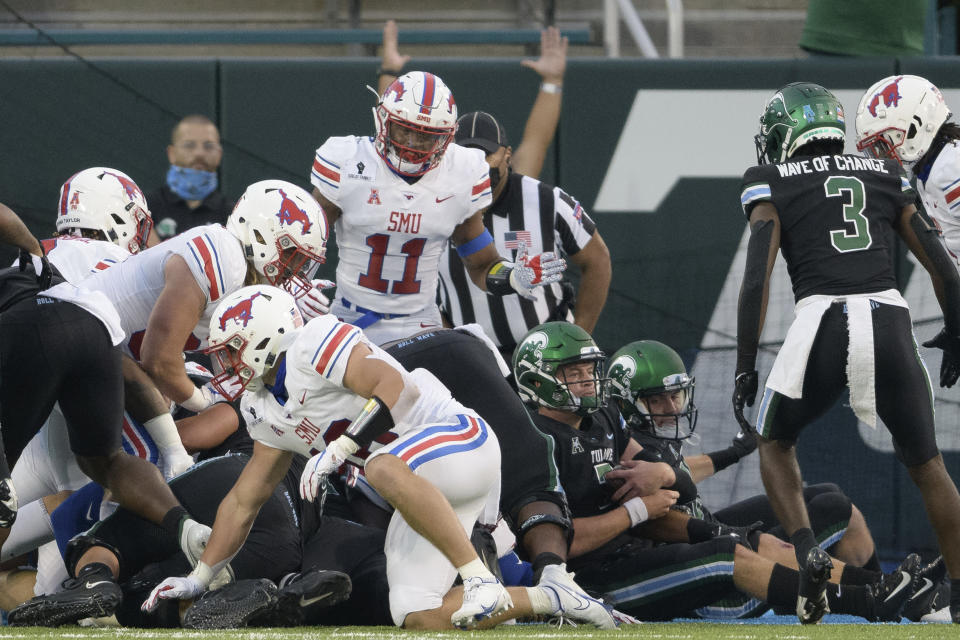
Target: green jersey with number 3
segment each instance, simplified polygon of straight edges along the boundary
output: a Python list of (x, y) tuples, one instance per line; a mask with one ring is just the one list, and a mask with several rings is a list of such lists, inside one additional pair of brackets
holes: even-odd
[(814, 294), (837, 295), (875, 292), (896, 287), (892, 256), (896, 224), (902, 209), (915, 201), (916, 194), (896, 160), (880, 160), (851, 155), (823, 155), (819, 156), (795, 156), (783, 162), (752, 167), (745, 172), (741, 192), (741, 203), (747, 218), (756, 205), (762, 202), (770, 202), (776, 207), (781, 224), (780, 239), (781, 252), (786, 262), (796, 301)]

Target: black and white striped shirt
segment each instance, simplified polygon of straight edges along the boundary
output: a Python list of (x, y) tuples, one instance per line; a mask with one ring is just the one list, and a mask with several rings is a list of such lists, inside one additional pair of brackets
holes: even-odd
[[(524, 240), (531, 256), (551, 250), (566, 257), (576, 254), (590, 241), (596, 229), (595, 224), (576, 200), (560, 189), (524, 175), (510, 172), (505, 190), (484, 214), (484, 224), (493, 237), (496, 248), (505, 259), (514, 259), (519, 241)], [(564, 287), (569, 291), (568, 298), (572, 297), (572, 285), (556, 283), (535, 289), (537, 300), (526, 300), (515, 294), (500, 297), (489, 295), (472, 282), (460, 258), (453, 247), (449, 245), (440, 261), (441, 308), (455, 326), (476, 321), (504, 352), (510, 351), (529, 329), (549, 320), (573, 320), (571, 298), (562, 307)]]

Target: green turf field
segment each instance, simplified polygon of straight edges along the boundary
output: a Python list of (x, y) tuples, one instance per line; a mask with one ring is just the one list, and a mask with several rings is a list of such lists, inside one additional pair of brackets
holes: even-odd
[(600, 631), (590, 628), (564, 627), (560, 629), (544, 625), (505, 626), (495, 630), (478, 632), (424, 632), (404, 631), (389, 627), (307, 627), (291, 629), (254, 629), (219, 631), (147, 630), (115, 628), (91, 629), (64, 627), (56, 630), (33, 628), (0, 627), (0, 638), (53, 638), (74, 640), (128, 638), (135, 640), (196, 638), (240, 640), (337, 639), (347, 640), (372, 639), (378, 640), (426, 638), (455, 638), (468, 636), (484, 640), (501, 640), (508, 638), (524, 637), (539, 640), (544, 639), (583, 638), (593, 640), (605, 638), (641, 638), (659, 640), (858, 640), (862, 639), (913, 640), (960, 638), (960, 629), (953, 625), (933, 624), (882, 625), (878, 624), (829, 624), (810, 627), (795, 625), (683, 623), (659, 624), (626, 625), (617, 631)]

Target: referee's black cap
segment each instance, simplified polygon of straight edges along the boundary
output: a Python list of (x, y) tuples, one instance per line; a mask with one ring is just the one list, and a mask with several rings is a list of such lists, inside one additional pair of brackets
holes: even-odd
[(459, 118), (455, 141), (459, 146), (480, 148), (487, 154), (496, 153), (500, 148), (508, 145), (506, 132), (497, 120), (491, 114), (480, 111), (464, 114)]

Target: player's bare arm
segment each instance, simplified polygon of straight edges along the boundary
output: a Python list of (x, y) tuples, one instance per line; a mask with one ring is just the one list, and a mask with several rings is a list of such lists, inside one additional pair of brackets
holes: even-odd
[(314, 188), (312, 194), (315, 200), (319, 203), (325, 214), (327, 219), (328, 225), (332, 227), (333, 225), (342, 213), (342, 210), (323, 196), (318, 189)]
[(42, 255), (42, 249), (38, 241), (33, 235), (15, 212), (5, 205), (0, 204), (0, 242), (15, 246), (37, 256)]
[(242, 546), (262, 505), (266, 502), (289, 468), (294, 453), (267, 446), (260, 442), (255, 442), (253, 454), (233, 486), (219, 506), (209, 541), (201, 559), (206, 566), (215, 569), (211, 574), (216, 575), (226, 561), (233, 557)]
[[(472, 281), (483, 290), (487, 290), (486, 280), (489, 270), (496, 264), (504, 259), (499, 254), (492, 241), (484, 247), (466, 256), (461, 256), (463, 262)], [(460, 247), (481, 237), (486, 231), (483, 222), (484, 209), (474, 214), (455, 228), (451, 237), (455, 246)]]
[(195, 386), (186, 374), (182, 356), (183, 348), (200, 319), (206, 304), (206, 298), (183, 258), (178, 255), (171, 255), (164, 266), (165, 285), (156, 302), (149, 318), (141, 349), (141, 364), (162, 393), (175, 402), (180, 403), (189, 399), (194, 394)]
[(228, 404), (224, 402), (219, 402), (197, 414), (177, 421), (176, 425), (184, 447), (191, 454), (218, 446), (239, 428), (239, 421), (236, 411)]
[[(574, 519), (574, 537), (567, 557), (573, 558), (596, 549), (641, 522), (637, 521), (638, 516), (631, 514), (630, 507), (623, 505), (604, 514)], [(663, 517), (676, 502), (679, 493), (669, 490), (660, 490), (644, 498), (635, 498), (644, 504), (642, 521)]]
[(581, 275), (577, 295), (577, 300), (574, 312), (574, 322), (590, 333), (594, 330), (606, 300), (612, 276), (610, 252), (597, 229), (587, 244), (579, 251), (568, 258), (579, 267)]

